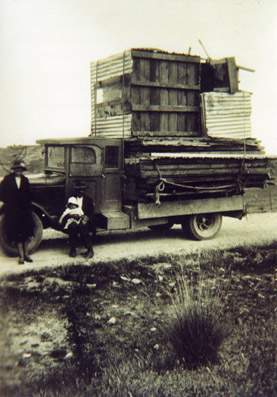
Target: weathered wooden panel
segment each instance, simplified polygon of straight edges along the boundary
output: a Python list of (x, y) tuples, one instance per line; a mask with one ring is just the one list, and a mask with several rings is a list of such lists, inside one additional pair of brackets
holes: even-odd
[(277, 212), (277, 186), (269, 186), (261, 190), (256, 188), (249, 189), (245, 189), (245, 195), (246, 207), (247, 213), (256, 213), (273, 212)]

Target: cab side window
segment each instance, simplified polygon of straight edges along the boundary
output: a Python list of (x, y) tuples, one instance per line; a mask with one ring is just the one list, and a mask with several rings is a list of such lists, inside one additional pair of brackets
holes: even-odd
[(96, 156), (95, 152), (92, 148), (86, 147), (72, 147), (71, 150), (71, 162), (70, 171), (71, 175), (76, 176), (89, 176), (93, 174), (95, 163), (96, 165)]
[(119, 154), (119, 147), (117, 146), (106, 146), (105, 151), (105, 168), (119, 168), (119, 158), (118, 160)]

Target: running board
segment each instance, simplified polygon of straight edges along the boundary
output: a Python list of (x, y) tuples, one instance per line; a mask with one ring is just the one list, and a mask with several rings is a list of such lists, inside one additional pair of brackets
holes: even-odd
[(112, 211), (108, 212), (105, 212), (101, 214), (101, 225), (104, 229), (109, 230), (116, 230), (129, 229), (130, 227), (130, 218), (127, 214), (120, 211)]

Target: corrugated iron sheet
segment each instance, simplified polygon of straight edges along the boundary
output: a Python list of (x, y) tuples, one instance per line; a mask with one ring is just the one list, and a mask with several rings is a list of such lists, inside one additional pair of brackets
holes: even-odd
[(131, 137), (131, 116), (129, 113), (128, 115), (114, 116), (107, 117), (103, 118), (97, 118), (97, 121), (92, 124), (92, 135), (114, 138)]
[(110, 78), (120, 76), (131, 72), (133, 63), (131, 55), (131, 49), (96, 62), (91, 62), (91, 131), (92, 135), (100, 135), (110, 137), (120, 137), (125, 136), (127, 137), (131, 135), (131, 115), (117, 116), (96, 119), (96, 105), (98, 101), (97, 94), (97, 83)]
[(121, 53), (115, 55), (95, 62), (91, 62), (91, 80), (99, 82), (113, 77), (121, 76), (122, 74), (126, 74), (131, 72), (133, 63), (131, 55), (131, 50), (128, 50)]
[(247, 92), (241, 91), (234, 94), (219, 92), (209, 92), (201, 94), (203, 118), (208, 136), (215, 137), (235, 138), (242, 139), (251, 138), (252, 134), (251, 127), (251, 94)]

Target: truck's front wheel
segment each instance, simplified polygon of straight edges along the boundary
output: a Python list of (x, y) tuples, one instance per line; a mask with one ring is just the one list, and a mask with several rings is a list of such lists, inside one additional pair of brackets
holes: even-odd
[(201, 240), (210, 239), (214, 237), (219, 231), (221, 227), (222, 223), (222, 216), (219, 214), (199, 214), (197, 215), (191, 215), (182, 223), (182, 227), (185, 234), (192, 238), (196, 240)]
[[(42, 223), (38, 215), (33, 212), (34, 230), (34, 236), (29, 239), (28, 244), (28, 249), (30, 253), (34, 252), (38, 247), (42, 239), (43, 228)], [(17, 256), (18, 254), (17, 248), (14, 243), (9, 243), (5, 229), (5, 215), (3, 215), (0, 219), (0, 244), (6, 254), (10, 256)]]

